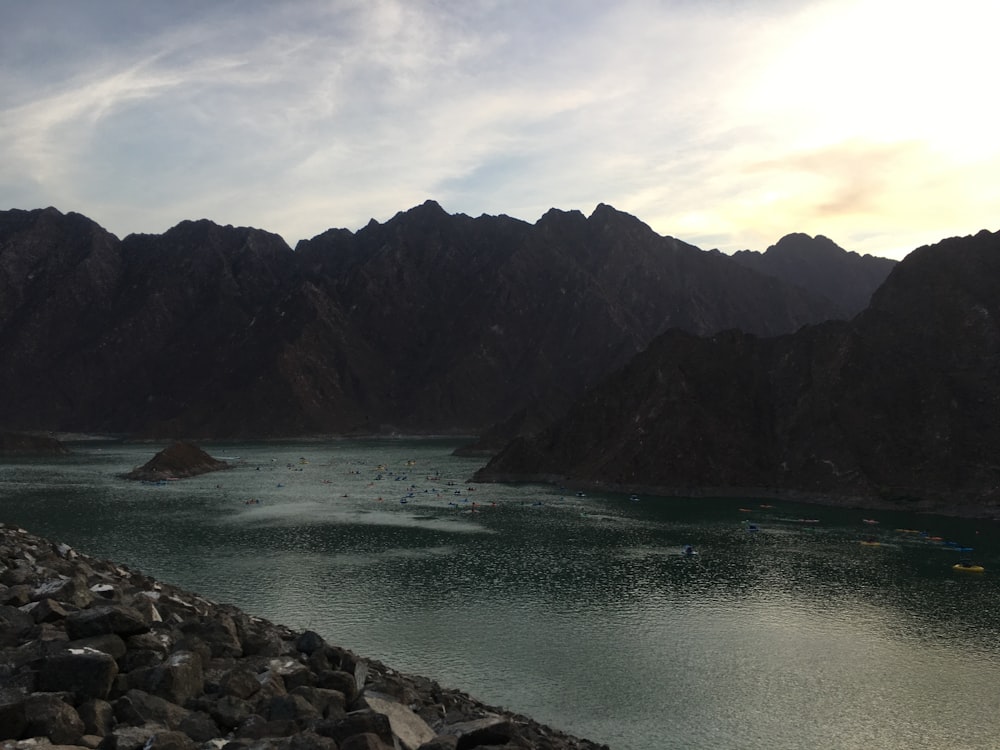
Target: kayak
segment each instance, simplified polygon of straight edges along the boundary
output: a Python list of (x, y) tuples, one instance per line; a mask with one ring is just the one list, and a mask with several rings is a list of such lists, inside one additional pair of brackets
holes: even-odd
[(985, 572), (985, 568), (980, 565), (969, 563), (957, 563), (952, 566), (952, 570), (960, 572), (977, 573), (981, 573)]

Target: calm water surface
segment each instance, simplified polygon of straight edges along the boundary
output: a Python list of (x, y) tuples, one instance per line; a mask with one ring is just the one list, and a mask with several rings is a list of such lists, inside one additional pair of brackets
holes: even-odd
[[(82, 443), (67, 457), (0, 461), (0, 518), (289, 626), (314, 629), (334, 643), (581, 736), (624, 750), (655, 748), (996, 748), (1000, 734), (1000, 587), (1000, 534), (995, 524), (898, 513), (868, 512), (760, 501), (663, 499), (573, 493), (553, 487), (470, 485), (467, 480), (482, 460), (453, 457), (451, 441), (383, 440), (204, 446), (212, 455), (233, 460), (234, 470), (160, 485), (126, 482), (114, 476), (146, 462), (161, 446)], [(950, 568), (965, 553), (987, 568), (985, 575), (959, 574)], [(686, 543), (699, 550), (693, 559), (679, 554)]]

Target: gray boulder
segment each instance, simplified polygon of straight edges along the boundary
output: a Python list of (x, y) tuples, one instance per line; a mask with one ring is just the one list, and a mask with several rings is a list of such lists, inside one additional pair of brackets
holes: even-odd
[(196, 742), (203, 743), (221, 736), (222, 733), (218, 726), (207, 713), (200, 711), (192, 711), (182, 719), (177, 727), (178, 730), (183, 732)]
[(7, 605), (19, 608), (31, 602), (31, 595), (33, 588), (25, 584), (14, 585), (8, 587), (0, 583), (0, 604)]
[(224, 613), (219, 613), (214, 617), (204, 617), (183, 623), (180, 628), (183, 633), (199, 637), (207, 644), (210, 649), (212, 657), (241, 657), (243, 653), (243, 648), (236, 625), (231, 617)]
[(323, 718), (330, 718), (339, 719), (346, 718), (346, 703), (344, 695), (338, 691), (329, 689), (300, 686), (289, 692), (293, 694), (302, 696), (320, 712)]
[(402, 750), (416, 750), (424, 743), (434, 738), (436, 733), (426, 722), (406, 706), (384, 695), (366, 694), (361, 700), (370, 709), (388, 717), (392, 732), (397, 739)]
[[(469, 723), (475, 726), (471, 728), (464, 728), (458, 736), (457, 750), (466, 750), (483, 746), (502, 746), (511, 741), (513, 734), (513, 727), (509, 720), (503, 719), (498, 720), (485, 719)], [(449, 727), (448, 732), (455, 731), (456, 727)]]
[(248, 669), (242, 667), (238, 667), (226, 672), (219, 681), (220, 690), (225, 695), (232, 695), (244, 699), (249, 698), (261, 689), (261, 685), (255, 674)]
[(245, 700), (232, 696), (223, 696), (210, 708), (209, 713), (211, 717), (220, 728), (230, 731), (234, 730), (251, 716), (254, 712), (253, 707)]
[(40, 601), (48, 598), (80, 608), (88, 607), (95, 599), (87, 584), (86, 578), (81, 575), (75, 575), (71, 577), (56, 578), (43, 583), (35, 589), (32, 595), (33, 601)]
[(124, 638), (149, 631), (149, 625), (141, 613), (132, 608), (119, 605), (103, 605), (71, 613), (66, 617), (66, 629), (71, 640), (112, 633)]
[(300, 634), (296, 641), (296, 646), (297, 650), (308, 655), (312, 655), (316, 651), (325, 646), (325, 641), (320, 635), (311, 630), (307, 630)]
[(122, 659), (127, 653), (127, 647), (124, 641), (120, 636), (113, 634), (106, 634), (108, 635), (96, 636), (67, 642), (66, 649), (77, 649), (88, 648), (105, 653), (109, 655), (116, 660)]
[(160, 724), (170, 729), (177, 729), (190, 712), (183, 707), (157, 696), (133, 688), (113, 703), (115, 717), (121, 724), (137, 726), (149, 723), (155, 723)]
[(291, 690), (300, 685), (312, 686), (316, 678), (306, 666), (291, 658), (279, 658), (271, 660), (268, 666), (268, 671), (273, 674), (279, 676), (286, 690)]
[(115, 723), (114, 709), (111, 703), (101, 699), (92, 699), (77, 707), (77, 712), (84, 724), (84, 735), (94, 735), (102, 737), (108, 734), (113, 730)]
[(106, 735), (100, 744), (98, 750), (144, 750), (147, 743), (157, 733), (167, 731), (164, 727), (152, 724), (138, 726), (118, 726), (110, 734)]
[(345, 699), (349, 705), (356, 699), (359, 693), (357, 683), (354, 676), (347, 672), (339, 670), (325, 670), (316, 676), (315, 682), (318, 687), (340, 691), (345, 697)]
[(122, 594), (121, 587), (108, 583), (100, 583), (90, 586), (90, 590), (96, 599), (101, 599), (113, 602), (120, 602), (122, 598)]
[(68, 691), (73, 693), (76, 705), (95, 698), (103, 699), (107, 697), (118, 673), (118, 667), (114, 658), (106, 653), (87, 647), (78, 649), (70, 649), (54, 654), (43, 659), (38, 670), (37, 689), (41, 691)]
[(28, 612), (36, 623), (49, 623), (64, 619), (68, 614), (67, 610), (57, 601), (51, 598), (45, 598), (30, 604), (24, 611)]
[(187, 651), (179, 651), (170, 655), (164, 663), (150, 669), (138, 670), (135, 674), (135, 681), (130, 674), (130, 686), (140, 689), (179, 705), (185, 704), (188, 700), (197, 696), (203, 692), (204, 679), (201, 659), (198, 655)]
[(321, 712), (301, 695), (288, 694), (281, 696), (275, 696), (270, 699), (265, 707), (265, 717), (270, 721), (293, 721), (302, 725), (305, 721), (321, 719)]
[(248, 716), (236, 729), (234, 733), (237, 738), (241, 739), (258, 740), (263, 738), (268, 735), (272, 731), (268, 721), (264, 716), (255, 713)]
[(343, 747), (346, 740), (354, 735), (369, 734), (376, 736), (391, 747), (394, 743), (392, 730), (389, 718), (383, 714), (367, 709), (350, 712), (345, 719), (337, 720), (322, 720), (314, 723), (314, 730), (319, 734), (330, 737)]
[(76, 710), (57, 693), (34, 693), (25, 700), (25, 712), (27, 723), (21, 737), (46, 737), (54, 744), (73, 745), (79, 743), (85, 731), (84, 724)]
[(0, 648), (19, 645), (27, 638), (37, 625), (30, 614), (8, 605), (0, 605)]
[(26, 696), (22, 691), (10, 689), (0, 689), (0, 740), (17, 739), (21, 737), (27, 726), (27, 720), (25, 704)]

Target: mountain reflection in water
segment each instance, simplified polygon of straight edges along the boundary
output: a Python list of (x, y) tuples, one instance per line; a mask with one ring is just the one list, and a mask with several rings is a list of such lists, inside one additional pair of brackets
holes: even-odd
[[(670, 746), (693, 748), (939, 748), (993, 748), (1000, 729), (993, 692), (1000, 681), (1000, 593), (994, 572), (1000, 570), (997, 526), (988, 522), (798, 505), (747, 499), (660, 499), (570, 492), (543, 486), (469, 485), (467, 480), (482, 461), (451, 456), (455, 443), (443, 440), (346, 441), (204, 446), (214, 456), (240, 456), (233, 470), (156, 486), (125, 482), (114, 476), (144, 463), (159, 447), (97, 443), (74, 444), (72, 456), (0, 461), (3, 519), (291, 627), (315, 629), (332, 642), (567, 731), (624, 750)], [(960, 546), (987, 568), (983, 576), (954, 573)], [(688, 543), (699, 552), (694, 558), (679, 554)]]

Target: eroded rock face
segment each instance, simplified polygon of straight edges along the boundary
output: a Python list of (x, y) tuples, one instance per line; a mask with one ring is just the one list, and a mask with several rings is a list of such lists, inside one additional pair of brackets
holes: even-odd
[(598, 750), (598, 746), (482, 704), (457, 691), (444, 689), (427, 678), (404, 675), (330, 644), (314, 631), (296, 632), (158, 581), (110, 562), (98, 560), (15, 527), (0, 525), (0, 740), (5, 750), (35, 748), (39, 737), (58, 745), (123, 749), (236, 750), (264, 747), (292, 750), (476, 748), (481, 746), (557, 750)]

